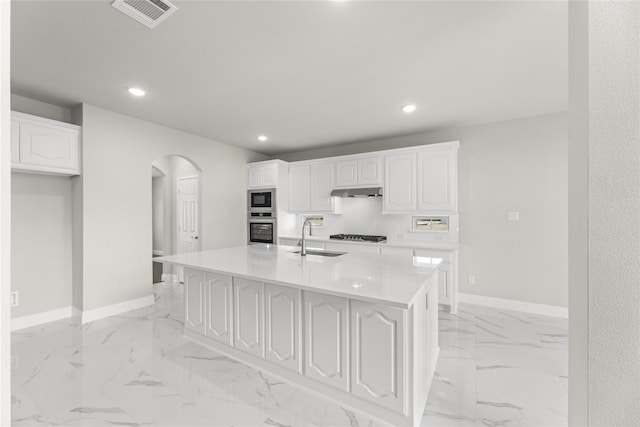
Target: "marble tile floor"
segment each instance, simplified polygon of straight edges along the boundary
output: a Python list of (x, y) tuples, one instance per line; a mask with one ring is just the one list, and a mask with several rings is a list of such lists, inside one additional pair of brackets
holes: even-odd
[[(154, 285), (156, 305), (82, 325), (74, 318), (12, 332), (12, 426), (18, 426), (293, 426), (381, 426), (378, 421), (274, 379), (268, 375), (190, 342), (182, 337), (183, 286), (174, 284)], [(568, 324), (565, 320), (462, 304), (457, 316), (440, 311), (439, 322), (441, 352), (421, 426), (567, 426)]]

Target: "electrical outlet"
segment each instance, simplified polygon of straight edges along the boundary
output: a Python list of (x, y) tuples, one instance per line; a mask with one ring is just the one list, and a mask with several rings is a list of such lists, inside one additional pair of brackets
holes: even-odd
[(518, 211), (509, 211), (508, 214), (508, 221), (519, 221), (520, 212)]
[(474, 285), (476, 283), (476, 279), (475, 275), (469, 275), (468, 278), (468, 282), (470, 285)]
[(10, 306), (13, 307), (18, 306), (19, 304), (19, 295), (18, 291), (16, 291), (10, 293)]

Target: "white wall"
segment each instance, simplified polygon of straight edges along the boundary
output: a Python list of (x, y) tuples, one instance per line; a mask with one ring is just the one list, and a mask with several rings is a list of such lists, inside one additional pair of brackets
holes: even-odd
[(11, 94), (11, 110), (21, 112), (68, 123), (72, 123), (72, 118), (71, 109), (39, 101), (14, 94)]
[(195, 161), (201, 169), (202, 217), (201, 244), (203, 250), (246, 243), (246, 227), (245, 198), (247, 184), (246, 163), (266, 159), (262, 155), (84, 104), (83, 109), (82, 191), (83, 223), (83, 309), (88, 310), (146, 296), (151, 294), (151, 275), (152, 231), (150, 167), (153, 161), (167, 155), (176, 154)]
[(640, 2), (571, 2), (570, 7), (570, 126), (570, 209), (572, 224), (570, 231), (570, 274), (569, 375), (569, 421), (572, 426), (637, 426), (640, 416), (640, 191)]
[(9, 325), (10, 321), (9, 298), (10, 285), (11, 233), (10, 227), (11, 203), (10, 146), (6, 141), (10, 141), (10, 34), (11, 1), (0, 1), (0, 142), (0, 204), (0, 425), (10, 425), (11, 412), (10, 329)]
[[(566, 307), (568, 303), (567, 266), (567, 113), (554, 114), (476, 126), (450, 129), (434, 132), (293, 153), (277, 157), (289, 161), (325, 157), (456, 140), (461, 140), (459, 155), (460, 292), (507, 299)], [(397, 232), (406, 234), (405, 218), (395, 217), (386, 227), (387, 233)], [(507, 211), (520, 211), (520, 222), (507, 222)], [(469, 275), (476, 275), (476, 284), (471, 286), (466, 282)], [(372, 217), (379, 230), (386, 230), (381, 222)]]
[(11, 290), (19, 292), (20, 305), (11, 309), (11, 317), (18, 317), (52, 310), (72, 305), (72, 217), (71, 213), (72, 205), (71, 178), (64, 177), (19, 173), (12, 173), (12, 197)]

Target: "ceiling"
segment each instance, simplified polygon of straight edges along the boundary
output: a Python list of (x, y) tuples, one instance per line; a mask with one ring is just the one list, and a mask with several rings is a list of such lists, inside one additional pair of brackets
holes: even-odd
[[(110, 6), (111, 1), (47, 1), (12, 1), (12, 93), (69, 108), (82, 102), (270, 155), (306, 149), (429, 131), (446, 127), (478, 124), (567, 110), (568, 83), (567, 3), (562, 1), (441, 1), (174, 1), (179, 10), (154, 29), (148, 29)], [(136, 99), (126, 92), (131, 85), (145, 88), (147, 96)], [(419, 107), (413, 114), (402, 113), (401, 106), (412, 103)], [(270, 137), (267, 142), (256, 141), (261, 133)]]

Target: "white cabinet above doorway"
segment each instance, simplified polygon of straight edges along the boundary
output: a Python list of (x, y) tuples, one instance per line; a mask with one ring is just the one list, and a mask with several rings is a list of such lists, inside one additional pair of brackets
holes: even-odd
[(11, 112), (11, 166), (14, 171), (74, 176), (80, 174), (80, 162), (79, 149), (81, 128), (75, 125), (17, 112)]

